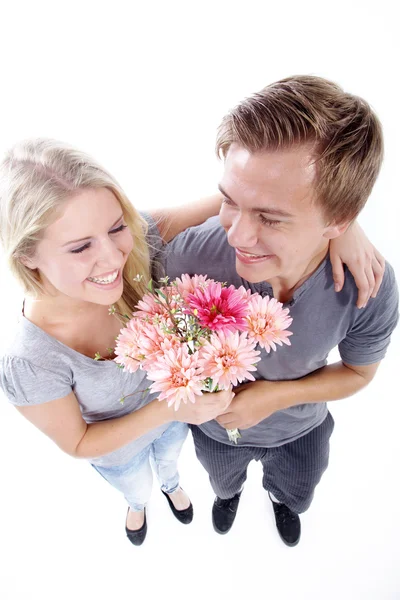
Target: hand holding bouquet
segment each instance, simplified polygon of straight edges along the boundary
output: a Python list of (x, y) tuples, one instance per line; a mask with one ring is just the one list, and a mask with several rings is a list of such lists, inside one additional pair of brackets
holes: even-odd
[[(115, 361), (123, 368), (133, 373), (139, 368), (144, 369), (152, 382), (150, 390), (160, 393), (159, 400), (165, 400), (177, 410), (181, 402), (194, 402), (206, 392), (228, 389), (246, 380), (255, 381), (252, 372), (256, 371), (256, 364), (260, 359), (257, 344), (268, 352), (283, 343), (290, 345), (288, 328), (293, 320), (277, 299), (254, 294), (242, 287), (227, 286), (204, 276), (183, 275), (172, 282), (167, 278), (160, 280), (161, 287), (155, 289), (150, 281), (149, 291), (137, 305), (137, 310), (117, 338)], [(236, 443), (241, 434), (236, 430), (227, 430), (229, 439)]]

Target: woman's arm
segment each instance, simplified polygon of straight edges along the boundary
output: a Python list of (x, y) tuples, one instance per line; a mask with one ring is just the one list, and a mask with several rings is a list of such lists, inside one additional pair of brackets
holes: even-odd
[(357, 307), (361, 309), (365, 307), (370, 297), (375, 298), (382, 282), (385, 268), (385, 260), (382, 256), (371, 243), (358, 223), (354, 222), (340, 237), (336, 238), (330, 242), (330, 259), (332, 264), (333, 276), (335, 283), (335, 289), (338, 293), (343, 287), (345, 278), (343, 264), (346, 264), (353, 276), (359, 291), (357, 302)]
[(51, 439), (65, 452), (77, 458), (92, 458), (101, 456), (114, 451), (161, 425), (174, 421), (188, 422), (194, 424), (200, 424), (213, 419), (227, 408), (232, 398), (232, 391), (222, 391), (211, 394), (205, 394), (197, 404), (187, 403), (181, 403), (179, 410), (175, 411), (167, 406), (167, 402), (155, 400), (143, 407), (127, 415), (117, 418), (90, 424), (83, 420), (77, 399), (73, 392), (62, 398), (41, 404), (21, 407), (16, 407), (20, 413)]
[(168, 242), (180, 233), (189, 227), (198, 225), (206, 221), (209, 217), (217, 215), (220, 210), (222, 198), (222, 194), (218, 193), (213, 195), (181, 206), (163, 209), (158, 209), (149, 212), (156, 222), (161, 235), (165, 242)]

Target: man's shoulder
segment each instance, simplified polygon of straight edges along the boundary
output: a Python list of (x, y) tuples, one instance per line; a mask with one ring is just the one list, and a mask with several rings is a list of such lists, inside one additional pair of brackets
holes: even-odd
[(226, 239), (226, 235), (218, 216), (213, 216), (200, 225), (189, 228), (179, 234), (170, 242), (169, 247), (174, 251), (178, 251), (183, 247), (187, 247), (194, 243), (200, 243), (204, 244), (210, 242), (213, 244), (223, 242), (223, 246), (229, 246)]
[(218, 217), (212, 217), (202, 224), (188, 229), (177, 236), (169, 243), (166, 252), (166, 272), (171, 278), (178, 277), (183, 273), (194, 274), (204, 274), (211, 278), (227, 280), (227, 276), (236, 275), (235, 262), (235, 251), (227, 242), (226, 233), (221, 225)]

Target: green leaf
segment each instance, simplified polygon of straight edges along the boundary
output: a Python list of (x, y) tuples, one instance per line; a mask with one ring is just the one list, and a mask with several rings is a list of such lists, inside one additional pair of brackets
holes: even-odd
[(156, 289), (155, 292), (166, 301), (167, 301), (167, 297), (160, 289)]

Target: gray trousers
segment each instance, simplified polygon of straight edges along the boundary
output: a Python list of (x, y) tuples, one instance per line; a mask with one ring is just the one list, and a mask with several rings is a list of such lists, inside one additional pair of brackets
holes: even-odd
[(264, 489), (270, 492), (293, 511), (299, 513), (306, 511), (311, 503), (315, 489), (328, 465), (329, 457), (329, 440), (334, 427), (334, 419), (329, 412), (322, 424), (312, 430), (307, 434), (294, 441), (278, 447), (271, 448), (236, 446), (220, 443), (207, 436), (196, 426), (191, 426), (197, 457), (208, 473), (212, 487), (216, 495), (223, 499), (231, 498), (240, 491), (247, 477), (247, 468), (251, 460), (260, 460), (263, 468), (263, 478), (262, 482)]

